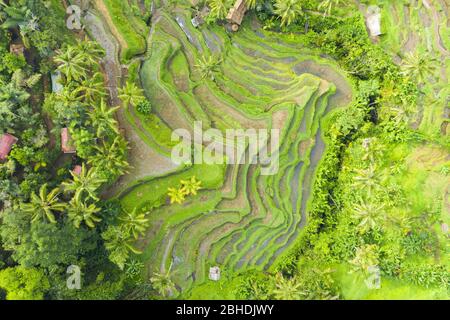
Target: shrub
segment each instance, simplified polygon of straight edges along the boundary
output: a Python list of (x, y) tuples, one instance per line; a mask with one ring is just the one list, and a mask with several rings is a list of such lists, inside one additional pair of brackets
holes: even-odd
[(144, 100), (138, 104), (136, 108), (138, 112), (144, 115), (148, 115), (151, 113), (152, 109), (151, 103), (147, 100)]

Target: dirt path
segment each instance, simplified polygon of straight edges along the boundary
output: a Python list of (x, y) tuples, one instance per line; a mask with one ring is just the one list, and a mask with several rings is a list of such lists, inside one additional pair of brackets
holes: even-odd
[[(416, 49), (417, 45), (419, 42), (419, 38), (415, 32), (411, 31), (409, 31), (407, 40), (403, 47), (403, 52), (412, 52)], [(411, 12), (410, 8), (406, 6), (403, 7), (404, 13), (404, 23), (406, 26), (410, 25), (410, 20), (411, 20), (410, 16)]]
[[(124, 110), (120, 109), (117, 114), (118, 120), (126, 138), (129, 143), (129, 160), (131, 167), (128, 174), (122, 177), (108, 190), (104, 194), (105, 197), (110, 197), (115, 195), (131, 183), (150, 176), (161, 175), (171, 172), (177, 168), (175, 164), (171, 162), (170, 158), (161, 155), (151, 148), (141, 139), (132, 126), (126, 119)], [(102, 20), (96, 16), (91, 11), (85, 16), (85, 21), (90, 35), (105, 49), (106, 55), (102, 62), (106, 85), (109, 91), (109, 97), (111, 105), (121, 105), (121, 101), (118, 97), (118, 87), (122, 85), (123, 79), (121, 66), (119, 60), (120, 47), (119, 42), (109, 31), (105, 26)]]
[(438, 12), (435, 6), (433, 5), (431, 9), (432, 11), (435, 33), (437, 37), (436, 40), (436, 44), (438, 48), (442, 55), (448, 56), (450, 53), (444, 46), (443, 43), (440, 31), (440, 17)]
[(114, 23), (113, 22), (111, 17), (107, 8), (102, 0), (96, 0), (94, 1), (96, 9), (101, 13), (101, 14), (106, 21), (110, 30), (114, 36), (115, 39), (119, 42), (120, 46), (121, 49), (125, 49), (128, 48), (128, 44), (117, 29)]

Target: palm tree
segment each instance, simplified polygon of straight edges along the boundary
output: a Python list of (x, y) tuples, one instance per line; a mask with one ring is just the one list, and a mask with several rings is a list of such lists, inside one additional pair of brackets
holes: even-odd
[(69, 220), (73, 223), (76, 228), (79, 228), (83, 221), (88, 227), (93, 228), (95, 227), (95, 223), (101, 221), (101, 218), (97, 217), (95, 214), (102, 210), (94, 204), (89, 205), (82, 201), (79, 196), (77, 198), (75, 195), (69, 203), (68, 210), (68, 216)]
[(78, 174), (71, 172), (72, 177), (73, 179), (69, 181), (62, 184), (65, 192), (74, 192), (76, 197), (83, 197), (86, 193), (86, 197), (97, 201), (99, 200), (96, 194), (96, 191), (106, 180), (100, 178), (95, 168), (87, 170), (85, 165), (83, 162), (81, 172)]
[(135, 278), (139, 277), (140, 273), (141, 274), (143, 267), (144, 269), (144, 264), (140, 261), (133, 259), (132, 259), (125, 264), (125, 271), (127, 276), (132, 279)]
[(404, 123), (408, 124), (410, 121), (412, 117), (416, 112), (415, 111), (414, 105), (410, 104), (406, 105), (404, 105), (394, 106), (390, 108), (390, 110), (393, 116), (393, 120), (398, 124)]
[(211, 10), (209, 16), (213, 18), (215, 20), (224, 20), (228, 12), (228, 10), (230, 6), (231, 5), (229, 0), (208, 0), (208, 6)]
[(100, 73), (95, 73), (93, 76), (82, 80), (80, 84), (76, 88), (73, 92), (78, 95), (87, 103), (92, 104), (96, 102), (100, 98), (106, 95), (104, 89), (104, 85), (102, 77)]
[(252, 282), (250, 285), (251, 289), (251, 298), (248, 300), (268, 300), (270, 295), (270, 292), (265, 288), (264, 288), (256, 282)]
[(370, 203), (368, 203), (360, 199), (358, 204), (352, 209), (354, 218), (359, 221), (358, 228), (359, 232), (364, 233), (368, 231), (377, 229), (382, 218), (383, 218), (382, 211), (384, 205), (377, 205)]
[(331, 15), (331, 10), (332, 12), (333, 7), (337, 7), (340, 4), (341, 0), (323, 0), (318, 6), (318, 10), (323, 10), (324, 12), (324, 16)]
[(397, 213), (394, 215), (389, 216), (389, 222), (393, 224), (393, 226), (399, 230), (404, 235), (408, 234), (413, 228), (412, 220), (408, 213), (404, 211)]
[(272, 292), (277, 300), (300, 300), (302, 295), (300, 288), (301, 284), (295, 277), (288, 279), (284, 278), (280, 272), (275, 277), (275, 288)]
[(181, 204), (185, 201), (186, 194), (186, 190), (183, 188), (169, 188), (168, 191), (168, 195), (170, 198), (170, 203), (172, 204), (176, 203)]
[(82, 97), (81, 97), (69, 86), (64, 86), (64, 87), (60, 92), (56, 93), (55, 98), (56, 100), (62, 104), (65, 108), (69, 108), (72, 106), (80, 107), (84, 107), (87, 108), (87, 107), (82, 101)]
[(88, 161), (89, 164), (93, 165), (98, 168), (100, 173), (105, 171), (109, 176), (103, 178), (109, 178), (112, 180), (126, 173), (129, 166), (126, 155), (127, 143), (125, 139), (121, 136), (117, 136), (111, 145), (104, 142), (102, 147), (96, 146), (95, 148), (97, 151)]
[(121, 226), (126, 233), (133, 236), (136, 239), (138, 239), (139, 235), (143, 235), (148, 227), (149, 225), (149, 219), (145, 218), (147, 213), (138, 213), (136, 207), (130, 212), (124, 211), (119, 218), (120, 223), (121, 221)]
[(181, 180), (181, 185), (182, 185), (184, 190), (185, 190), (186, 195), (197, 195), (198, 190), (200, 190), (202, 182), (197, 180), (195, 176), (192, 176), (191, 179), (187, 180)]
[(121, 107), (119, 106), (113, 108), (109, 108), (104, 101), (104, 99), (101, 99), (100, 104), (94, 107), (94, 109), (89, 112), (89, 116), (91, 121), (91, 123), (96, 130), (97, 137), (101, 137), (105, 136), (108, 132), (113, 132), (117, 134), (119, 133), (117, 121), (114, 118), (114, 113)]
[(128, 106), (132, 105), (135, 106), (139, 104), (141, 102), (145, 100), (145, 98), (143, 90), (137, 86), (137, 85), (132, 82), (129, 81), (123, 88), (119, 89), (119, 97), (127, 108)]
[(78, 41), (76, 48), (76, 49), (79, 53), (83, 59), (85, 65), (88, 66), (94, 66), (98, 65), (100, 60), (104, 57), (105, 53), (104, 49), (100, 47), (98, 43), (93, 41), (85, 40), (81, 41)]
[(171, 279), (171, 270), (172, 264), (171, 264), (167, 272), (161, 273), (155, 272), (151, 278), (150, 277), (150, 281), (154, 289), (156, 289), (161, 296), (165, 297), (172, 296), (177, 290), (175, 285), (173, 281)]
[(219, 70), (220, 65), (222, 61), (222, 59), (216, 56), (211, 55), (210, 57), (203, 56), (200, 58), (195, 66), (199, 71), (201, 75), (201, 80), (208, 78), (212, 80), (216, 79), (215, 78), (215, 75)]
[(408, 52), (401, 66), (402, 72), (406, 77), (415, 81), (419, 84), (422, 84), (427, 81), (430, 76), (433, 76), (438, 67), (438, 60), (434, 57), (427, 53), (414, 52), (416, 53)]
[(302, 8), (300, 0), (275, 0), (275, 8), (274, 13), (281, 18), (281, 27), (289, 26), (292, 23), (300, 16), (304, 15), (303, 14)]
[(369, 267), (377, 266), (379, 262), (378, 247), (377, 245), (368, 245), (366, 244), (356, 249), (356, 253), (354, 259), (349, 262), (354, 266), (353, 271), (356, 272), (361, 272), (365, 273), (369, 272)]
[(64, 51), (60, 50), (57, 51), (57, 56), (53, 59), (58, 65), (58, 69), (65, 75), (68, 82), (71, 82), (72, 80), (79, 81), (86, 78), (87, 70), (85, 66), (85, 57), (79, 53), (75, 46), (68, 46)]
[(264, 1), (260, 0), (245, 0), (246, 5), (248, 9), (254, 9)]
[(124, 269), (126, 261), (128, 260), (130, 253), (141, 254), (141, 251), (137, 249), (133, 246), (134, 239), (129, 236), (121, 227), (115, 226), (109, 226), (107, 230), (101, 234), (105, 242), (105, 247), (110, 252), (109, 256), (110, 260), (118, 266), (122, 270)]
[(372, 191), (381, 186), (380, 182), (381, 180), (381, 174), (376, 171), (376, 169), (375, 165), (371, 164), (370, 165), (367, 169), (355, 169), (355, 171), (358, 175), (354, 177), (354, 181), (353, 186), (358, 188), (367, 188), (367, 189), (369, 196), (371, 195)]
[(30, 213), (32, 216), (32, 222), (36, 221), (40, 219), (47, 220), (52, 223), (56, 223), (54, 212), (63, 212), (66, 208), (66, 204), (59, 202), (58, 196), (60, 192), (60, 188), (54, 188), (49, 194), (47, 191), (47, 184), (44, 184), (39, 191), (39, 195), (33, 192), (30, 199), (30, 203), (24, 203), (22, 207), (24, 211)]

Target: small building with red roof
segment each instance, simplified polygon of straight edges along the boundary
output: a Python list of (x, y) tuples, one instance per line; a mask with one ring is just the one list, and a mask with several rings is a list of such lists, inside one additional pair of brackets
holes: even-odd
[(81, 174), (82, 170), (82, 166), (81, 165), (77, 165), (73, 168), (72, 173), (75, 175), (79, 176)]
[(63, 128), (61, 131), (61, 147), (62, 151), (66, 154), (69, 154), (76, 153), (76, 149), (74, 145), (71, 137), (68, 128)]
[(10, 134), (6, 133), (1, 136), (0, 141), (0, 159), (1, 161), (6, 160), (6, 159), (10, 152), (13, 146), (18, 140), (15, 136), (14, 136)]

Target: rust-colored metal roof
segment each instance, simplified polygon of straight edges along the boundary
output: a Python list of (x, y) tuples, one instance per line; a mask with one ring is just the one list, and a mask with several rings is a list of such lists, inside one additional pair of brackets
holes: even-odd
[(68, 153), (68, 154), (77, 152), (76, 151), (76, 148), (72, 145), (72, 141), (68, 128), (63, 128), (61, 131), (61, 148), (64, 153)]
[(7, 134), (3, 134), (0, 139), (0, 160), (5, 160), (9, 154), (12, 148), (12, 147), (18, 140), (16, 137), (10, 134), (6, 133)]
[(242, 21), (247, 10), (247, 8), (244, 0), (237, 0), (233, 7), (230, 10), (226, 18), (228, 22), (239, 25), (241, 25)]
[(73, 168), (72, 172), (73, 174), (78, 176), (79, 175), (80, 175), (82, 170), (82, 166), (81, 165), (77, 165)]

